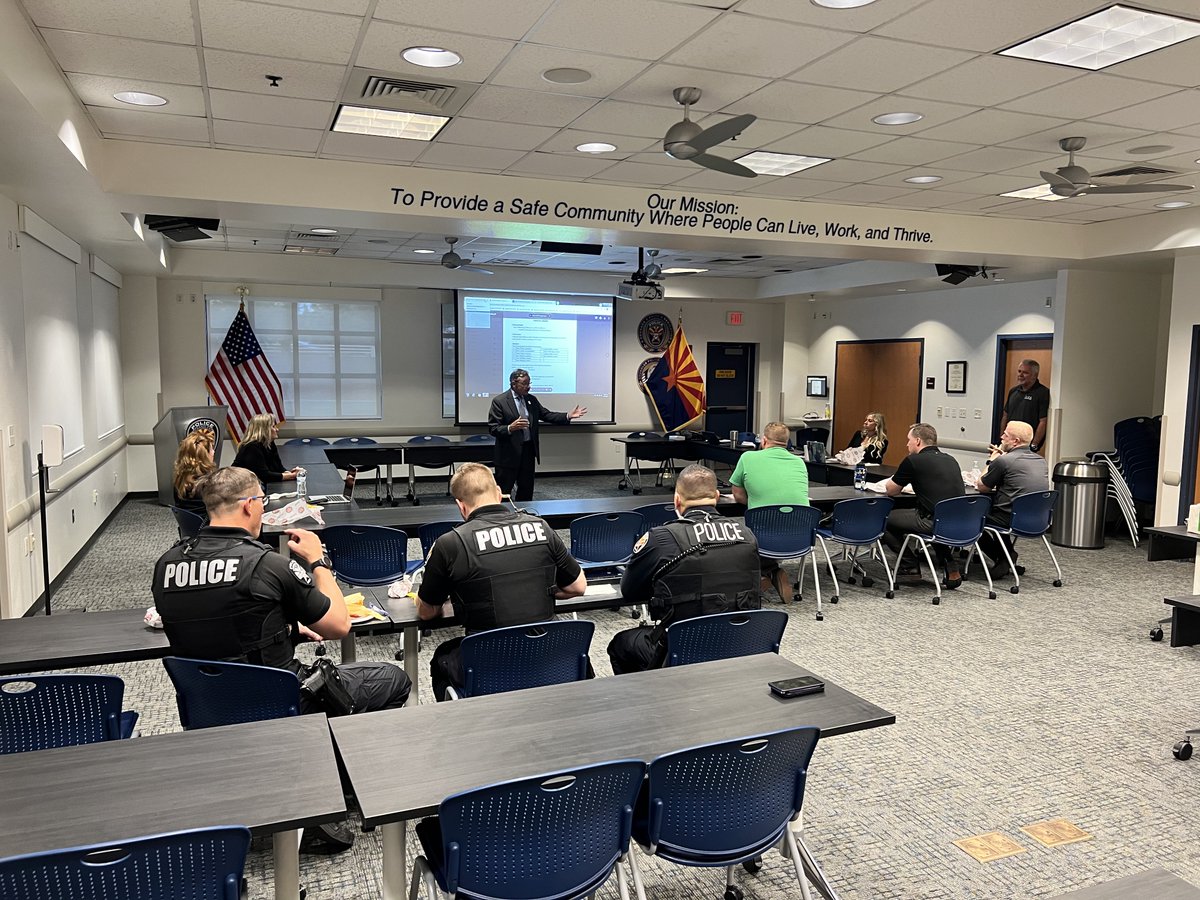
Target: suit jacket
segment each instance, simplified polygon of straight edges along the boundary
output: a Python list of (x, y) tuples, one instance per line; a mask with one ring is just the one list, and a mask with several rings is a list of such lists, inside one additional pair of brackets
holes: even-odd
[[(511, 390), (492, 397), (488, 420), (489, 431), (495, 437), (494, 466), (512, 468), (519, 466), (522, 450), (521, 446), (508, 431), (508, 425), (520, 417)], [(528, 410), (529, 426), (529, 439), (536, 459), (540, 462), (539, 421), (561, 425), (570, 424), (567, 413), (549, 411), (531, 394), (525, 394), (524, 401)]]

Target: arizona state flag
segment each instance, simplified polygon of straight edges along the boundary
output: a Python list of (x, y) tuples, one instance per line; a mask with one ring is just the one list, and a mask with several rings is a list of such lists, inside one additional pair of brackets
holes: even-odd
[(661, 427), (665, 432), (672, 432), (690, 426), (704, 415), (706, 408), (706, 399), (703, 380), (680, 323), (664, 355), (659, 361), (643, 386), (651, 400)]

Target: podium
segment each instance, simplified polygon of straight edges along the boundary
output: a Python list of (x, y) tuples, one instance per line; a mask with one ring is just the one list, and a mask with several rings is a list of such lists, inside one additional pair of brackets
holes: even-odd
[(190, 432), (204, 428), (212, 431), (216, 437), (214, 457), (219, 463), (223, 442), (227, 435), (225, 424), (228, 410), (226, 406), (208, 406), (177, 407), (168, 409), (153, 429), (159, 504), (170, 506), (174, 504), (173, 479), (173, 466), (179, 444)]

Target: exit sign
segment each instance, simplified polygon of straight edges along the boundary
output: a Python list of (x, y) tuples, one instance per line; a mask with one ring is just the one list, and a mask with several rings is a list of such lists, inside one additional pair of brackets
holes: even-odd
[(743, 325), (743, 311), (727, 311), (727, 325), (732, 326), (739, 326)]

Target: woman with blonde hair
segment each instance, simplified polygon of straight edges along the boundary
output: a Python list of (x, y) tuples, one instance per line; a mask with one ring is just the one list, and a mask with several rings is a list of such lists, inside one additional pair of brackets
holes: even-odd
[(178, 448), (173, 470), (173, 482), (175, 506), (204, 513), (204, 502), (196, 495), (195, 486), (200, 478), (217, 469), (214, 459), (215, 435), (209, 429), (199, 429), (185, 436)]
[(869, 464), (881, 464), (888, 448), (885, 419), (882, 413), (876, 412), (870, 412), (865, 418), (860, 430), (855, 432), (850, 441), (849, 448), (856, 448), (861, 446), (864, 450), (863, 462)]
[(255, 473), (262, 483), (272, 482), (289, 481), (296, 478), (297, 469), (284, 470), (275, 441), (279, 431), (278, 422), (273, 414), (265, 413), (254, 416), (248, 425), (233, 462), (233, 466), (247, 469)]

